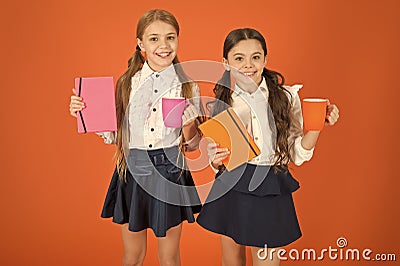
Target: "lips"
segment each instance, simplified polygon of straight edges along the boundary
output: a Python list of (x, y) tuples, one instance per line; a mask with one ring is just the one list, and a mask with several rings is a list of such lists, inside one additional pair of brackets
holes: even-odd
[(252, 77), (258, 72), (256, 71), (247, 71), (245, 72), (241, 72), (242, 74), (248, 77)]
[(161, 58), (166, 58), (173, 52), (164, 52), (160, 53), (156, 53), (157, 56)]

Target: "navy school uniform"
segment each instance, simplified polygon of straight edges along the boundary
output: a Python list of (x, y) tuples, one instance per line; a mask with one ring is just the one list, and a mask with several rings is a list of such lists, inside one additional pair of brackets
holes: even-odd
[[(135, 232), (151, 227), (157, 237), (164, 237), (168, 229), (179, 224), (183, 221), (194, 222), (194, 214), (199, 212), (201, 206), (190, 172), (184, 168), (181, 160), (182, 156), (178, 148), (181, 137), (181, 128), (166, 128), (163, 124), (162, 111), (162, 97), (172, 98), (181, 96), (182, 87), (173, 64), (160, 72), (153, 71), (145, 61), (142, 68), (132, 78), (132, 88), (128, 108), (128, 121), (124, 124), (126, 132), (129, 132), (129, 155), (126, 159), (127, 161), (126, 182), (118, 177), (116, 169), (111, 180), (102, 211), (101, 218), (112, 218), (115, 223), (122, 224), (129, 223), (128, 229)], [(116, 132), (104, 132), (100, 134), (106, 143), (115, 143)], [(200, 95), (198, 85), (194, 84), (192, 93), (194, 98), (192, 100), (194, 105), (200, 104), (198, 96)]]
[[(198, 224), (210, 231), (232, 238), (236, 243), (247, 246), (263, 247), (267, 246), (272, 248), (284, 246), (301, 237), (301, 233), (292, 197), (292, 193), (299, 189), (299, 184), (290, 173), (281, 167), (273, 168), (276, 143), (276, 128), (274, 128), (273, 117), (268, 105), (268, 90), (264, 77), (257, 90), (251, 94), (242, 90), (236, 85), (232, 94), (232, 106), (261, 150), (261, 154), (255, 158), (230, 172), (226, 171), (217, 173), (216, 178), (209, 195), (197, 219)], [(303, 134), (302, 125), (301, 103), (297, 92), (303, 85), (285, 86), (288, 98), (291, 104), (293, 119), (289, 134), (288, 142), (293, 144), (290, 152), (293, 161), (297, 166), (311, 159), (314, 150), (306, 150), (300, 145)]]

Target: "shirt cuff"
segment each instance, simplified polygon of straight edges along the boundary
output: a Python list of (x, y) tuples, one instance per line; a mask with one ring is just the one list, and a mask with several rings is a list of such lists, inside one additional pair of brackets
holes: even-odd
[(200, 134), (197, 131), (196, 134), (189, 140), (183, 143), (183, 145), (187, 147), (188, 150), (196, 150), (198, 148), (201, 138)]
[(211, 168), (215, 173), (216, 175), (219, 171), (219, 169), (214, 168), (211, 161), (210, 163), (209, 163), (209, 164)]
[(295, 164), (297, 165), (301, 165), (303, 162), (308, 161), (312, 158), (313, 154), (315, 148), (313, 147), (312, 149), (308, 150), (304, 148), (301, 144), (302, 137), (300, 136), (297, 138), (296, 139), (294, 145), (294, 154), (293, 159)]
[(104, 143), (107, 144), (114, 144), (116, 143), (115, 132), (96, 132), (97, 135), (104, 139)]

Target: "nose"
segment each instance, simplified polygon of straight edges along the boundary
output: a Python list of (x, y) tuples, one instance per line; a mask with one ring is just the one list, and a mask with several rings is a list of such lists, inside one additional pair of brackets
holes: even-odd
[(165, 38), (161, 38), (160, 41), (160, 47), (164, 47), (163, 48), (167, 47), (167, 40)]
[(244, 68), (251, 68), (253, 66), (251, 58), (245, 58), (244, 63)]

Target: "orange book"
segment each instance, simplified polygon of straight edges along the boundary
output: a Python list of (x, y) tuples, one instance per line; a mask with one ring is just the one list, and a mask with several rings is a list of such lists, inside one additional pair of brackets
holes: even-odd
[(244, 125), (232, 108), (227, 109), (214, 117), (199, 125), (199, 127), (205, 137), (211, 141), (217, 143), (222, 148), (229, 148), (230, 154), (223, 162), (227, 170), (230, 171), (235, 168), (252, 159), (260, 154), (260, 150), (246, 129)]

